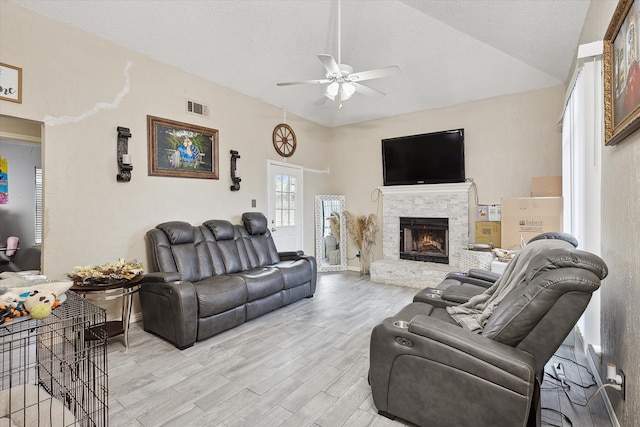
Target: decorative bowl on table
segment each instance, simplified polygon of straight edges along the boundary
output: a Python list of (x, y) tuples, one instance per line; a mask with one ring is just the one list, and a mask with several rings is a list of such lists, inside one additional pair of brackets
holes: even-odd
[(101, 266), (92, 265), (84, 266), (75, 266), (73, 272), (67, 274), (67, 277), (74, 281), (74, 285), (86, 286), (109, 285), (125, 283), (137, 277), (143, 273), (143, 264), (136, 260), (126, 262), (123, 258), (114, 263), (108, 263)]

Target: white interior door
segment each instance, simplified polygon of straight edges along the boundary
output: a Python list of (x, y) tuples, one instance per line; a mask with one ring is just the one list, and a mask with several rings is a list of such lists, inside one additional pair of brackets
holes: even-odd
[(274, 161), (269, 161), (268, 165), (269, 217), (269, 226), (278, 251), (302, 250), (302, 234), (303, 226), (302, 222), (303, 182), (303, 167)]

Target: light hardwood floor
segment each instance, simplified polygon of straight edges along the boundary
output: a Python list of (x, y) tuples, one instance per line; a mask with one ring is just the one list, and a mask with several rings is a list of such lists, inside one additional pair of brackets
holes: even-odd
[[(113, 338), (108, 347), (109, 381), (109, 409), (111, 426), (292, 426), (402, 426), (407, 424), (378, 416), (367, 380), (370, 331), (376, 323), (393, 314), (413, 299), (416, 289), (371, 283), (367, 277), (353, 272), (320, 274), (315, 298), (303, 300), (253, 320), (181, 351), (162, 339), (143, 331), (140, 322), (132, 324), (129, 337), (130, 348), (124, 348), (122, 336)], [(550, 425), (564, 425), (552, 415), (546, 417)], [(575, 426), (607, 426), (611, 424), (579, 424)], [(590, 415), (579, 419), (591, 420)]]

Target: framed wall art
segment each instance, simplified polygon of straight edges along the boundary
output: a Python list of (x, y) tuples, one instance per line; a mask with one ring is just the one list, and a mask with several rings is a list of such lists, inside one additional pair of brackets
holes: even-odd
[(18, 103), (22, 103), (22, 69), (8, 64), (0, 63), (0, 100), (5, 100)]
[(219, 179), (218, 130), (203, 127), (147, 115), (148, 141), (148, 175), (153, 176), (161, 176), (212, 179)]
[(620, 142), (640, 127), (640, 67), (639, 63), (640, 53), (638, 33), (638, 24), (640, 20), (640, 4), (635, 0), (620, 0), (604, 37), (604, 111), (605, 145), (614, 145)]

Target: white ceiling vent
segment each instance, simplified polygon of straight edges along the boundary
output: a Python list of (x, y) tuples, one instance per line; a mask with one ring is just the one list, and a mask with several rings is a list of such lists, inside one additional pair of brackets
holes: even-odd
[(205, 117), (209, 117), (209, 106), (192, 100), (186, 99), (186, 111), (189, 113)]

